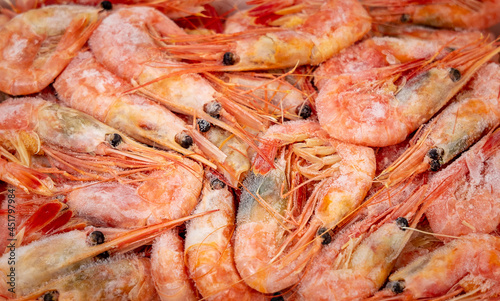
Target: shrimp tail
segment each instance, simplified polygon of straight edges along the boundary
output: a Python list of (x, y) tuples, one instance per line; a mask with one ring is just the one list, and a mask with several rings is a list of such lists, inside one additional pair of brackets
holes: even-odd
[[(227, 157), (227, 155), (223, 153), (220, 149), (215, 146), (208, 140), (196, 130), (190, 130), (190, 132), (189, 133), (202, 152), (210, 158), (214, 159), (217, 162), (224, 163)], [(205, 164), (207, 165), (214, 169), (215, 169), (215, 166), (210, 162), (212, 164)]]
[(47, 175), (30, 168), (22, 166), (23, 165), (13, 162), (8, 162), (0, 158), (0, 165), (4, 165), (6, 167), (0, 167), (0, 169), (5, 169), (5, 173), (1, 174), (1, 179), (4, 181), (22, 189), (27, 193), (33, 193), (46, 196), (51, 196), (56, 192), (54, 186), (55, 186), (51, 178)]

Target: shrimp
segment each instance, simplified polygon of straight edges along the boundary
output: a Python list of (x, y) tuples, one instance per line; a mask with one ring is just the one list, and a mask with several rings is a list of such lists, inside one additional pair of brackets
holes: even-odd
[(200, 148), (208, 150), (207, 154), (212, 154), (213, 158), (222, 164), (227, 156), (200, 135), (195, 134), (193, 129), (188, 128), (184, 121), (162, 106), (140, 96), (131, 94), (123, 94), (133, 87), (105, 69), (102, 65), (97, 62), (90, 51), (79, 53), (57, 79), (54, 85), (59, 99), (66, 105), (86, 113), (103, 122), (122, 131), (134, 139), (147, 144), (174, 150), (214, 168), (217, 166), (205, 158)]
[(203, 189), (203, 195), (194, 213), (203, 212), (210, 210), (218, 209), (219, 211), (211, 215), (194, 220), (187, 225), (185, 249), (187, 266), (190, 274), (202, 296), (208, 300), (268, 300), (265, 296), (253, 290), (245, 284), (237, 272), (233, 258), (234, 254), (231, 238), (234, 229), (235, 209), (233, 196), (227, 185), (212, 174), (207, 173)]
[(456, 291), (461, 288), (469, 296), (484, 300), (500, 296), (499, 261), (500, 239), (495, 236), (484, 234), (468, 234), (450, 242), (430, 253), (420, 257), (408, 265), (393, 273), (390, 277), (384, 295), (401, 294), (401, 298), (410, 298), (415, 299), (457, 295)]
[[(206, 41), (201, 38), (200, 44), (192, 46), (203, 50), (205, 43), (222, 45), (228, 43), (226, 47), (216, 48), (219, 53), (212, 57), (216, 60), (216, 65), (223, 66), (225, 70), (236, 71), (281, 68), (291, 67), (308, 64), (317, 65), (329, 58), (343, 49), (353, 44), (364, 36), (371, 29), (371, 20), (364, 8), (356, 0), (300, 1), (284, 1), (255, 1), (258, 5), (248, 10), (243, 16), (245, 23), (260, 25), (249, 29), (244, 26), (231, 30), (242, 30), (244, 31), (218, 36), (208, 37)], [(233, 18), (242, 18), (242, 14), (236, 14)]]
[(29, 193), (29, 192), (47, 196), (55, 194), (55, 185), (51, 178), (48, 176), (31, 168), (26, 167), (16, 162), (9, 162), (0, 157), (0, 180), (22, 189), (26, 192)]
[(89, 220), (95, 225), (107, 227), (132, 228), (157, 223), (163, 220), (171, 220), (187, 216), (192, 212), (198, 202), (198, 197), (201, 191), (202, 185), (203, 170), (201, 166), (193, 161), (186, 158), (179, 164), (173, 164), (166, 167), (162, 170), (154, 171), (149, 174), (140, 174), (137, 180), (130, 183), (121, 183), (117, 181), (110, 181), (92, 184), (87, 186), (71, 188), (65, 199), (66, 204), (79, 216)]
[(256, 115), (241, 107), (216, 92), (209, 82), (198, 74), (190, 73), (188, 65), (175, 60), (160, 50), (158, 43), (154, 37), (158, 35), (187, 35), (176, 24), (158, 11), (152, 8), (142, 7), (130, 7), (116, 10), (100, 24), (89, 40), (89, 45), (97, 60), (112, 72), (130, 82), (140, 86), (140, 92), (158, 101), (173, 111), (201, 119), (231, 132), (250, 145), (254, 145), (253, 139), (242, 128), (240, 123), (251, 128), (259, 130), (264, 128), (264, 123)]
[[(15, 292), (18, 297), (26, 295), (46, 282), (54, 278), (75, 270), (85, 264), (92, 262), (94, 257), (106, 258), (110, 252), (114, 253), (118, 252), (123, 253), (149, 243), (162, 232), (199, 215), (192, 216), (130, 231), (123, 233), (115, 239), (105, 242), (106, 239), (101, 231), (90, 232), (77, 230), (47, 237), (36, 241), (24, 246), (16, 247), (14, 241), (6, 247), (11, 251), (14, 249), (16, 256)], [(5, 253), (0, 259), (0, 270), (4, 276), (10, 273), (8, 262), (9, 253)], [(8, 292), (1, 293), (9, 296)]]
[(126, 298), (126, 300), (136, 301), (157, 300), (158, 296), (155, 290), (151, 275), (151, 263), (148, 258), (137, 256), (127, 256), (98, 261), (97, 263), (86, 264), (77, 270), (64, 275), (45, 284), (34, 292), (20, 298), (17, 300), (33, 300), (38, 297), (42, 300), (72, 300), (76, 301), (95, 300), (117, 300)]
[[(26, 166), (30, 165), (32, 154), (45, 154), (65, 167), (93, 180), (120, 176), (120, 174), (127, 175), (133, 170), (156, 169), (182, 159), (177, 155), (149, 148), (136, 142), (114, 129), (101, 123), (93, 118), (78, 111), (49, 102), (39, 98), (18, 98), (4, 101), (0, 105), (0, 145), (9, 150), (16, 150), (21, 163)], [(93, 175), (81, 169), (94, 171)], [(72, 178), (68, 172), (62, 175)], [(131, 170), (125, 171), (117, 168), (126, 168)]]
[(24, 95), (39, 92), (51, 83), (67, 65), (85, 43), (99, 23), (98, 9), (90, 7), (71, 5), (53, 6), (29, 11), (15, 17), (0, 28), (0, 74), (0, 90), (11, 95)]
[(495, 230), (500, 223), (500, 190), (497, 184), (500, 170), (500, 129), (487, 135), (445, 169), (436, 174), (430, 179), (431, 195), (433, 201), (427, 210), (426, 215), (431, 228), (436, 233), (454, 236), (464, 235), (470, 233), (489, 233)]
[(421, 131), (413, 144), (392, 164), (383, 171), (376, 179), (388, 185), (392, 185), (412, 175), (429, 169), (435, 171), (465, 150), (481, 137), (485, 133), (500, 124), (500, 112), (498, 108), (500, 104), (500, 96), (498, 92), (500, 88), (500, 66), (495, 63), (490, 63), (480, 67), (469, 84), (456, 96), (454, 101), (449, 105), (438, 115)]
[(424, 25), (441, 28), (468, 28), (485, 29), (494, 25), (500, 21), (500, 1), (496, 0), (466, 0), (462, 1), (448, 0), (406, 0), (402, 1), (398, 0), (362, 0), (361, 2), (368, 10), (376, 23), (411, 23)]
[(187, 269), (185, 265), (185, 259), (183, 247), (183, 242), (175, 230), (170, 230), (158, 237), (153, 244), (151, 256), (151, 271), (155, 286), (159, 296), (162, 301), (173, 300), (185, 301), (198, 300), (197, 296), (197, 292), (190, 278), (189, 278)]
[(429, 119), (446, 104), (469, 80), (477, 69), (500, 51), (500, 47), (480, 41), (467, 47), (452, 52), (441, 59), (431, 63), (427, 62), (417, 61), (381, 68), (373, 69), (364, 73), (345, 74), (333, 77), (327, 82), (320, 92), (316, 100), (316, 105), (319, 122), (329, 135), (339, 140), (361, 145), (379, 147), (396, 144), (406, 139), (408, 135)]

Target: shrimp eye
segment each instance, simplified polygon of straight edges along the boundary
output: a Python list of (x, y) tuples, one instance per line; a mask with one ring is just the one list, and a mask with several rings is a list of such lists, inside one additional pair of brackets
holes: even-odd
[(395, 221), (397, 226), (402, 230), (404, 231), (406, 230), (405, 228), (410, 226), (407, 219), (403, 217), (398, 217)]
[(230, 52), (226, 52), (225, 54), (224, 52), (222, 63), (227, 66), (234, 65), (236, 62), (236, 57), (234, 53)]
[(87, 239), (88, 239), (88, 243), (92, 246), (103, 244), (105, 240), (104, 234), (100, 231), (94, 231), (90, 233)]
[(221, 104), (219, 102), (215, 101), (211, 101), (211, 102), (205, 104), (204, 107), (204, 111), (211, 116), (218, 119), (219, 117), (220, 119), (220, 112), (222, 108)]
[(177, 143), (182, 147), (186, 149), (193, 145), (193, 138), (184, 132), (184, 131), (177, 134), (176, 133), (175, 139), (174, 137), (176, 143)]
[(52, 290), (43, 294), (41, 300), (46, 301), (57, 301), (59, 298), (59, 292), (56, 290)]
[(403, 23), (407, 23), (411, 21), (411, 18), (409, 14), (402, 14), (400, 18), (400, 21)]
[(307, 104), (303, 104), (305, 105), (299, 106), (297, 108), (297, 112), (296, 112), (301, 118), (306, 119), (311, 116), (312, 112), (312, 111), (311, 107)]
[(430, 170), (433, 171), (439, 171), (441, 167), (441, 162), (440, 164), (439, 160), (431, 160), (430, 163)]
[(436, 147), (429, 150), (427, 154), (430, 159), (435, 160), (442, 160), (442, 155), (444, 154), (444, 150), (441, 148)]
[(96, 259), (101, 260), (102, 260), (106, 259), (110, 257), (110, 255), (109, 251), (105, 251), (101, 253), (97, 255), (96, 254)]
[(210, 182), (210, 186), (212, 190), (217, 190), (222, 189), (227, 185), (224, 182), (217, 178), (213, 178)]
[(396, 294), (400, 294), (404, 291), (405, 285), (403, 281), (391, 281), (387, 283), (386, 288), (391, 290), (392, 292)]
[(453, 82), (456, 82), (460, 80), (461, 79), (461, 75), (460, 71), (454, 68), (450, 68), (450, 72), (449, 70), (450, 77)]
[(101, 7), (105, 10), (109, 10), (108, 11), (112, 9), (112, 3), (109, 1), (103, 1), (100, 3)]
[(204, 132), (206, 132), (210, 130), (211, 126), (211, 124), (207, 121), (203, 119), (198, 119), (197, 122), (199, 130), (199, 131)]
[(108, 142), (110, 143), (113, 148), (115, 148), (123, 141), (122, 137), (118, 134), (117, 133), (113, 133), (107, 137)]
[(327, 245), (332, 242), (332, 238), (327, 228), (322, 227), (320, 228), (319, 228), (317, 232), (317, 236), (319, 236), (323, 239), (322, 244), (323, 245)]

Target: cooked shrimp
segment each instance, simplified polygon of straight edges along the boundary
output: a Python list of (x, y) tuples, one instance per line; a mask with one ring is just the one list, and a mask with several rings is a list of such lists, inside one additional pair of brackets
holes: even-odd
[(198, 198), (202, 187), (203, 170), (200, 165), (188, 159), (184, 159), (181, 164), (172, 164), (160, 170), (147, 174), (138, 174), (136, 180), (129, 183), (120, 183), (116, 181), (97, 183), (79, 188), (72, 188), (66, 197), (66, 202), (76, 215), (83, 217), (93, 222), (97, 226), (105, 226), (124, 228), (132, 228), (157, 223), (162, 220), (171, 220), (187, 216), (192, 212), (198, 202)]
[(462, 289), (472, 298), (486, 300), (500, 296), (500, 285), (498, 259), (500, 255), (500, 239), (495, 236), (484, 234), (470, 234), (456, 239), (448, 243), (429, 254), (420, 257), (405, 267), (392, 274), (386, 287), (385, 295), (401, 294), (401, 298), (409, 299), (432, 298), (449, 295), (449, 297), (456, 295), (455, 291)]
[(233, 258), (234, 254), (231, 238), (234, 230), (235, 206), (232, 193), (226, 184), (213, 175), (207, 173), (205, 180), (202, 197), (194, 213), (203, 212), (210, 210), (220, 210), (210, 216), (201, 217), (187, 224), (187, 228), (185, 249), (187, 265), (190, 275), (204, 299), (211, 300), (267, 300), (265, 296), (253, 290), (245, 284), (237, 272)]
[(0, 90), (11, 95), (24, 95), (39, 92), (51, 83), (67, 65), (85, 43), (98, 24), (98, 9), (90, 7), (71, 5), (53, 6), (28, 11), (15, 17), (0, 28), (0, 72), (2, 76), (0, 80)]
[(447, 235), (458, 236), (470, 233), (483, 233), (487, 234), (495, 230), (500, 223), (500, 190), (497, 184), (500, 176), (500, 130), (496, 130), (485, 137), (446, 168), (433, 176), (429, 182), (431, 194), (433, 200), (426, 213), (427, 218), (433, 232)]
[[(94, 180), (129, 174), (134, 169), (138, 170), (146, 168), (155, 169), (172, 163), (166, 160), (180, 160), (180, 156), (149, 148), (132, 140), (116, 130), (79, 111), (52, 103), (39, 98), (18, 98), (4, 101), (0, 105), (0, 143), (8, 150), (16, 151), (19, 161), (26, 166), (30, 166), (30, 157), (34, 154), (45, 154), (54, 160), (77, 173)], [(119, 169), (126, 168), (131, 170), (125, 171)], [(84, 172), (84, 170), (89, 170), (95, 173)], [(69, 173), (62, 174), (69, 177)]]
[[(138, 229), (127, 232), (110, 241), (104, 242), (105, 238), (101, 231), (94, 231), (90, 233), (86, 231), (73, 231), (51, 236), (38, 240), (27, 245), (16, 248), (16, 271), (15, 280), (17, 296), (22, 296), (40, 287), (43, 283), (77, 269), (84, 264), (92, 262), (92, 258), (96, 256), (104, 257), (109, 256), (109, 252), (125, 252), (149, 243), (162, 232), (198, 215), (193, 216)], [(3, 275), (7, 275), (10, 270), (7, 259), (10, 254), (6, 253), (0, 259), (0, 269)], [(5, 295), (9, 293), (1, 292)]]
[(131, 94), (123, 94), (132, 88), (129, 84), (107, 70), (97, 62), (90, 51), (79, 53), (57, 79), (54, 85), (59, 99), (66, 105), (86, 113), (107, 124), (122, 131), (134, 139), (147, 144), (174, 150), (214, 168), (217, 167), (203, 156), (197, 144), (203, 144), (202, 148), (215, 160), (222, 164), (227, 156), (200, 135), (192, 134), (194, 130), (188, 127), (183, 120), (172, 113), (164, 107), (140, 96)]
[(17, 299), (18, 300), (33, 300), (38, 297), (36, 300), (71, 300), (75, 301), (96, 300), (120, 300), (124, 299), (132, 301), (140, 301), (157, 300), (158, 296), (155, 290), (151, 275), (151, 264), (148, 258), (136, 256), (129, 256), (127, 257), (115, 258), (108, 260), (103, 260), (93, 264), (87, 264), (76, 270), (46, 283), (40, 288), (30, 294)]
[(112, 72), (130, 82), (141, 85), (141, 92), (158, 101), (173, 111), (202, 119), (227, 130), (236, 135), (250, 145), (254, 144), (252, 139), (241, 127), (239, 123), (255, 129), (262, 129), (265, 125), (255, 114), (230, 101), (216, 92), (209, 82), (199, 75), (186, 70), (190, 65), (175, 60), (159, 49), (158, 41), (154, 39), (153, 35), (187, 35), (176, 24), (158, 11), (152, 8), (142, 7), (131, 7), (117, 10), (104, 20), (91, 37), (89, 41), (90, 46), (97, 60)]
[(320, 124), (332, 137), (347, 142), (369, 146), (386, 146), (395, 144), (405, 140), (408, 135), (429, 119), (447, 103), (467, 82), (478, 68), (499, 52), (500, 48), (479, 41), (467, 47), (452, 52), (441, 59), (430, 63), (419, 61), (375, 69), (362, 73), (345, 74), (333, 77), (325, 85), (320, 92), (316, 100), (316, 106)]
[(455, 100), (433, 119), (429, 123), (424, 129), (420, 131), (417, 139), (392, 165), (388, 167), (376, 178), (389, 186), (414, 174), (430, 169), (435, 171), (465, 150), (476, 141), (485, 133), (500, 124), (500, 112), (498, 108), (500, 104), (500, 66), (495, 63), (490, 63), (479, 68), (470, 83), (457, 95)]
[(55, 185), (50, 177), (47, 175), (27, 167), (15, 162), (9, 162), (0, 157), (0, 180), (20, 188), (29, 194), (29, 192), (44, 195), (53, 195), (55, 192)]
[(500, 21), (500, 1), (496, 0), (466, 0), (462, 1), (450, 0), (367, 0), (360, 1), (365, 7), (369, 8), (369, 12), (376, 23), (411, 23), (443, 28), (468, 28), (485, 29), (494, 25)]
[(159, 296), (162, 301), (173, 300), (186, 301), (193, 300), (197, 300), (197, 292), (190, 278), (189, 278), (187, 269), (185, 265), (185, 260), (183, 246), (183, 240), (180, 238), (175, 230), (170, 230), (158, 237), (154, 242), (151, 257), (151, 262), (152, 266), (151, 270), (155, 286)]

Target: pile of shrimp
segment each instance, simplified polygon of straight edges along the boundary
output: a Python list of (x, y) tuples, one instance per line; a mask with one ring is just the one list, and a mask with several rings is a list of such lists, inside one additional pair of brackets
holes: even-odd
[(500, 0), (251, 0), (247, 1), (205, 0), (0, 0), (0, 300), (485, 300), (500, 300), (500, 36)]

